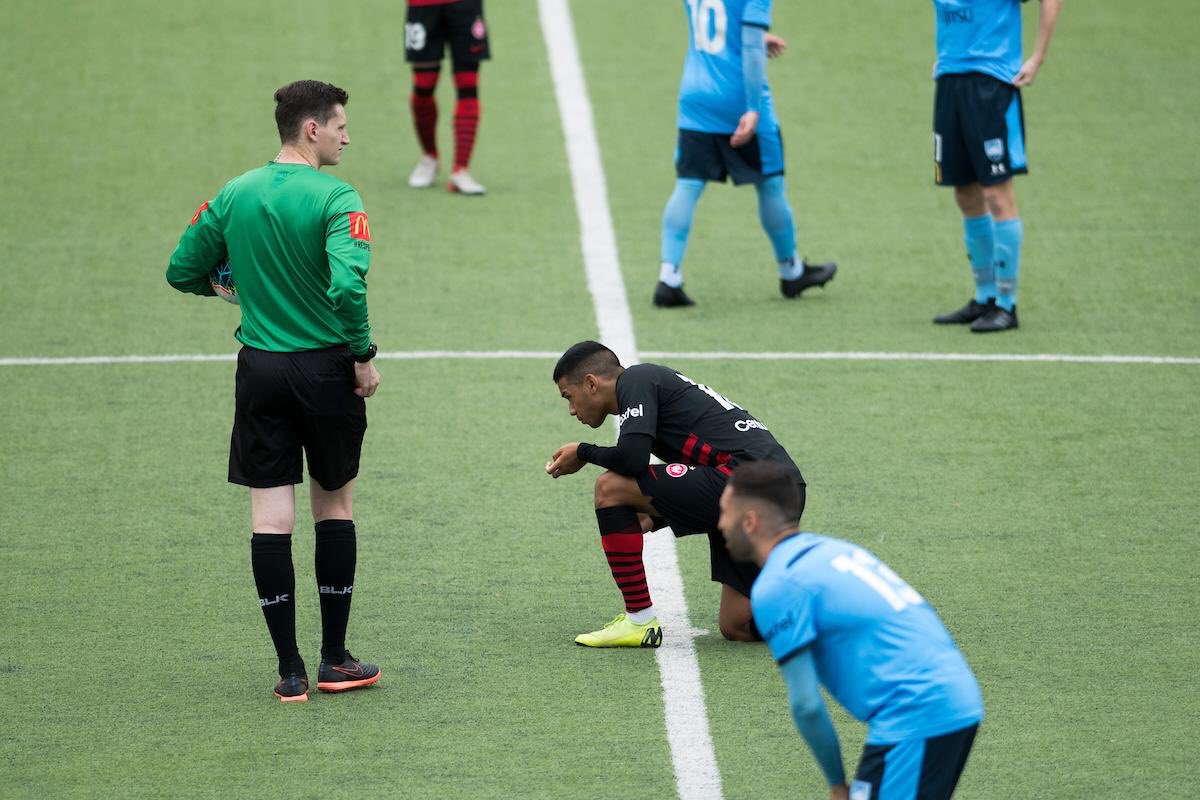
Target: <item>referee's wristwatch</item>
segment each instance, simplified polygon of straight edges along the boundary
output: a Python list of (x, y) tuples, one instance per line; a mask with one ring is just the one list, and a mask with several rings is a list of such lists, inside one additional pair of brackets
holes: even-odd
[(352, 354), (352, 357), (356, 363), (366, 363), (372, 360), (377, 355), (378, 349), (376, 343), (372, 341), (364, 354), (360, 355), (356, 355)]

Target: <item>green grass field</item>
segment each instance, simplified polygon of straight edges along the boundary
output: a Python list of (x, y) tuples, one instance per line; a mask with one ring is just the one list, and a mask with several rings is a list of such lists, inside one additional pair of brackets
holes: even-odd
[[(285, 707), (270, 696), (275, 661), (251, 584), (245, 490), (225, 484), (233, 363), (0, 365), (0, 575), (0, 798), (148, 797), (663, 798), (676, 792), (653, 654), (584, 650), (570, 641), (620, 610), (595, 533), (589, 472), (553, 483), (540, 470), (551, 451), (581, 434), (549, 380), (554, 359), (382, 361), (358, 489), (359, 569), (350, 647), (385, 670), (372, 690)], [(803, 253), (842, 264), (830, 288), (784, 303), (750, 189), (710, 188), (700, 206), (685, 268), (696, 308), (667, 313), (651, 308), (661, 210), (672, 185), (675, 97), (685, 38), (680, 2), (572, 1), (638, 345), (648, 351), (841, 351), (1200, 356), (1200, 277), (1195, 268), (1200, 168), (1189, 144), (1200, 121), (1200, 46), (1184, 0), (1067, 4), (1047, 64), (1025, 97), (1032, 174), (1017, 183), (1026, 228), (1020, 331), (991, 338), (931, 326), (928, 318), (965, 300), (969, 281), (953, 197), (931, 186), (932, 11), (926, 3), (776, 4), (775, 27), (792, 45), (769, 69), (787, 140), (788, 181)], [(408, 116), (402, 4), (52, 3), (13, 0), (0, 7), (0, 56), (13, 146), (1, 162), (0, 358), (233, 353), (236, 309), (173, 292), (162, 278), (167, 258), (194, 209), (232, 176), (276, 154), (271, 93), (287, 81), (314, 76), (348, 88), (351, 146), (336, 174), (360, 189), (372, 222), (371, 313), (382, 350), (558, 350), (597, 333), (554, 91), (534, 0), (490, 0), (493, 59), (482, 72), (483, 119), (473, 172), (490, 190), (483, 200), (409, 190), (404, 181), (418, 153)], [(1200, 777), (1193, 741), (1200, 702), (1192, 677), (1200, 657), (1195, 546), (1200, 512), (1200, 365), (679, 360), (673, 364), (764, 418), (810, 479), (805, 527), (854, 540), (878, 553), (936, 606), (979, 676), (989, 713), (956, 798), (1182, 796)], [(683, 538), (679, 551), (700, 665), (726, 798), (827, 797), (818, 769), (791, 724), (782, 683), (765, 648), (722, 641), (703, 541)], [(319, 641), (308, 512), (301, 511), (295, 542), (301, 647), (312, 664)], [(863, 728), (838, 713), (846, 761), (856, 761)], [(444, 148), (454, 93), (444, 73), (440, 91)]]

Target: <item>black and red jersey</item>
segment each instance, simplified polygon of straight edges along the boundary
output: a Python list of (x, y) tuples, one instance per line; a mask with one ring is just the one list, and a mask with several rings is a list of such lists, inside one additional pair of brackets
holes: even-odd
[(698, 383), (665, 366), (645, 363), (628, 367), (618, 378), (616, 387), (620, 438), (637, 433), (653, 437), (652, 453), (666, 463), (679, 463), (729, 469), (742, 461), (765, 460), (779, 462), (792, 468), (800, 484), (805, 484), (799, 468), (765, 425), (744, 409), (706, 386)]

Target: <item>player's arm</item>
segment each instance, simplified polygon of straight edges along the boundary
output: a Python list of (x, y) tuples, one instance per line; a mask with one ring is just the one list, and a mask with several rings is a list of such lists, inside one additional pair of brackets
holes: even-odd
[(738, 126), (730, 141), (732, 146), (737, 147), (744, 145), (754, 136), (760, 116), (764, 84), (766, 79), (766, 64), (767, 52), (765, 40), (765, 28), (757, 24), (746, 23), (742, 24), (742, 74), (746, 108), (739, 121)]
[(366, 215), (356, 192), (348, 186), (332, 200), (326, 226), (326, 250), (330, 272), (330, 284), (327, 295), (335, 312), (342, 323), (347, 342), (353, 355), (359, 356), (367, 354), (372, 340), (368, 317), (366, 276), (370, 263), (370, 233)]
[(1040, 6), (1038, 30), (1033, 53), (1029, 59), (1025, 61), (1013, 82), (1015, 86), (1022, 87), (1032, 85), (1043, 62), (1056, 26), (1057, 20), (1063, 0), (1041, 0)]
[(831, 787), (842, 788), (845, 784), (845, 775), (838, 738), (819, 688), (819, 682), (811, 649), (806, 646), (779, 666), (788, 687), (790, 708), (797, 729), (808, 745)]
[(645, 471), (650, 461), (653, 437), (642, 433), (630, 433), (620, 435), (616, 447), (603, 447), (595, 444), (581, 443), (577, 450), (577, 457), (585, 463), (591, 463), (629, 477), (636, 477)]
[[(181, 292), (207, 296), (215, 295), (208, 275), (226, 254), (226, 247), (216, 214), (207, 201), (199, 207), (170, 258), (166, 273), (166, 279), (171, 286)], [(215, 198), (211, 204), (219, 202)]]

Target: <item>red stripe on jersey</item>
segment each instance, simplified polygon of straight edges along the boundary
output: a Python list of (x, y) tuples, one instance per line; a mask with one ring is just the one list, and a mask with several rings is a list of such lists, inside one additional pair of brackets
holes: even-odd
[(199, 206), (192, 218), (190, 224), (193, 225), (198, 221), (202, 213), (209, 208), (209, 203), (206, 201)]
[(714, 462), (718, 465), (724, 465), (728, 463), (731, 458), (729, 453), (722, 452), (718, 452), (715, 457)]
[(705, 443), (702, 447), (698, 459), (698, 463), (701, 465), (707, 465), (709, 460), (709, 456), (712, 450), (711, 444)]
[(722, 465), (717, 466), (717, 470), (728, 476), (732, 475), (733, 470), (727, 466)]
[(684, 461), (690, 461), (692, 452), (698, 441), (698, 437), (692, 432), (687, 439), (681, 451), (681, 454)]

